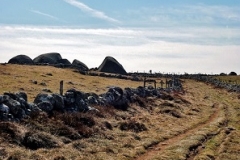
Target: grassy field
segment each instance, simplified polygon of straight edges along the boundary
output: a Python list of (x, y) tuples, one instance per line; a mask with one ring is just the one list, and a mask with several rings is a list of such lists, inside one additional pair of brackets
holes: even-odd
[[(20, 123), (0, 122), (0, 159), (17, 159), (21, 160), (30, 159), (53, 159), (57, 160), (74, 159), (97, 159), (101, 160), (112, 159), (138, 159), (142, 160), (151, 159), (178, 160), (227, 159), (236, 160), (240, 155), (240, 115), (239, 96), (235, 93), (229, 93), (224, 90), (218, 89), (200, 82), (196, 82), (192, 80), (184, 80), (183, 85), (185, 90), (185, 94), (170, 94), (171, 100), (151, 97), (145, 99), (141, 98), (138, 103), (131, 104), (127, 111), (118, 110), (111, 107), (94, 106), (101, 112), (66, 114), (55, 113), (52, 117), (48, 117), (46, 114), (34, 115)], [(0, 74), (2, 78), (0, 82), (0, 95), (4, 92), (16, 92), (21, 90), (27, 93), (30, 102), (32, 102), (35, 96), (44, 89), (48, 89), (55, 93), (59, 93), (59, 84), (60, 80), (64, 80), (64, 91), (71, 88), (75, 88), (82, 91), (100, 93), (106, 92), (109, 86), (130, 87), (138, 87), (144, 83), (134, 81), (111, 78), (95, 77), (82, 75), (70, 69), (62, 69), (51, 67), (43, 66), (0, 65)]]
[(81, 91), (86, 92), (93, 92), (98, 94), (103, 93), (107, 91), (109, 87), (114, 86), (118, 86), (124, 88), (129, 86), (134, 87), (138, 87), (139, 85), (143, 85), (143, 82), (135, 82), (128, 80), (123, 80), (90, 76), (85, 76), (80, 74), (72, 69), (64, 69), (52, 67), (44, 66), (34, 66), (12, 65), (1, 65), (0, 68), (1, 81), (0, 86), (0, 93), (7, 92), (16, 92), (20, 90), (26, 92), (29, 96), (29, 101), (32, 102), (37, 94), (44, 91), (42, 90), (47, 89), (54, 93), (59, 93), (60, 80), (64, 80), (64, 92), (69, 89), (74, 88)]
[(240, 85), (240, 76), (217, 76), (216, 78), (221, 80), (222, 81), (232, 84), (236, 84)]

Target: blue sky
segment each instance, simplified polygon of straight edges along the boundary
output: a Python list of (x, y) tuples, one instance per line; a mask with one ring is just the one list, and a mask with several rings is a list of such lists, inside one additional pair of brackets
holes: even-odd
[(105, 56), (113, 56), (124, 66), (127, 71), (149, 71), (150, 69), (156, 72), (166, 72), (215, 73), (236, 71), (240, 74), (239, 56), (240, 44), (240, 0), (201, 0), (196, 1), (188, 0), (170, 0), (166, 1), (154, 0), (59, 0), (23, 0), (19, 1), (15, 0), (0, 0), (0, 62), (7, 62), (10, 58), (19, 54), (25, 54), (33, 58), (40, 54), (50, 52), (60, 52), (63, 58), (67, 58), (71, 61), (77, 58), (90, 67), (98, 67)]

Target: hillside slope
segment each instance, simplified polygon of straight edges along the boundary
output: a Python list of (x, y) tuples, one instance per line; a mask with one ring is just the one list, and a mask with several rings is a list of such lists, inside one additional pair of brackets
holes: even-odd
[[(240, 117), (239, 96), (235, 93), (229, 93), (224, 90), (218, 89), (200, 82), (196, 82), (192, 80), (184, 80), (183, 86), (185, 90), (185, 94), (166, 94), (165, 98), (150, 97), (146, 98), (139, 98), (137, 102), (131, 103), (129, 108), (125, 111), (117, 110), (110, 106), (94, 106), (100, 112), (74, 113), (60, 113), (56, 112), (50, 116), (44, 113), (38, 114), (33, 114), (28, 118), (19, 123), (7, 122), (0, 122), (0, 159), (54, 159), (58, 160), (69, 159), (165, 159), (230, 159), (235, 160), (239, 156)], [(90, 92), (101, 93), (106, 91), (109, 86), (130, 87), (135, 88), (143, 83), (111, 78), (107, 78), (87, 76), (82, 75), (69, 69), (61, 69), (52, 67), (42, 66), (0, 65), (0, 72), (2, 79), (0, 83), (0, 94), (6, 91), (16, 92), (22, 90), (29, 95), (29, 101), (33, 101), (34, 97), (45, 88), (49, 89), (53, 92), (59, 92), (59, 84), (60, 80), (64, 80), (64, 90), (72, 88), (86, 92)]]
[(129, 80), (111, 79), (99, 77), (91, 76), (86, 76), (79, 74), (78, 70), (70, 69), (65, 69), (57, 68), (49, 66), (38, 66), (18, 65), (9, 64), (5, 65), (0, 65), (0, 73), (1, 77), (0, 88), (0, 93), (7, 92), (16, 92), (20, 90), (26, 92), (29, 96), (29, 101), (32, 102), (37, 94), (43, 92), (43, 89), (47, 89), (54, 93), (59, 93), (60, 80), (64, 80), (64, 92), (69, 89), (74, 88), (81, 91), (86, 92), (93, 92), (98, 94), (103, 93), (107, 91), (109, 87), (114, 86), (118, 86), (123, 88), (131, 86), (135, 88), (143, 84), (140, 82), (134, 82)]

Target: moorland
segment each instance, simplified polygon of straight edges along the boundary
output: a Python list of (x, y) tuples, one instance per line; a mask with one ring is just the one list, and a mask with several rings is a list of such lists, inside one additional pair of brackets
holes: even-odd
[[(55, 111), (51, 116), (43, 112), (31, 115), (19, 122), (3, 121), (0, 122), (0, 159), (17, 159), (21, 160), (30, 159), (52, 159), (56, 160), (75, 159), (104, 159), (134, 159), (143, 160), (150, 159), (177, 160), (228, 159), (235, 160), (240, 157), (240, 98), (239, 93), (232, 92), (213, 86), (213, 85), (191, 79), (182, 79), (182, 83), (184, 92), (174, 92), (164, 93), (166, 98), (156, 97), (152, 97), (140, 98), (138, 102), (130, 103), (126, 111), (117, 109), (112, 106), (94, 106), (99, 112), (60, 113)], [(135, 81), (123, 79), (84, 75), (79, 73), (75, 69), (57, 68), (50, 66), (18, 65), (12, 64), (0, 65), (0, 73), (1, 77), (0, 86), (0, 96), (6, 92), (25, 92), (28, 96), (28, 101), (32, 103), (38, 94), (47, 91), (48, 94), (55, 93), (59, 93), (59, 83), (62, 79), (64, 83), (64, 92), (72, 88), (85, 92), (93, 92), (97, 94), (105, 93), (111, 86), (117, 86), (123, 88), (130, 87), (135, 88), (143, 85), (143, 81)], [(163, 78), (160, 77), (155, 80), (158, 82)], [(34, 145), (39, 147), (34, 149)]]

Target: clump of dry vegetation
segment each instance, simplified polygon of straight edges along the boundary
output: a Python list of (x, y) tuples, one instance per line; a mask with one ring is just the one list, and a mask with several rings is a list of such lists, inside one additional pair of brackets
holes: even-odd
[(125, 131), (129, 131), (129, 130), (137, 133), (139, 132), (146, 131), (147, 129), (145, 125), (141, 123), (131, 120), (130, 121), (124, 122), (123, 121), (120, 125), (120, 129), (124, 131), (127, 130)]

